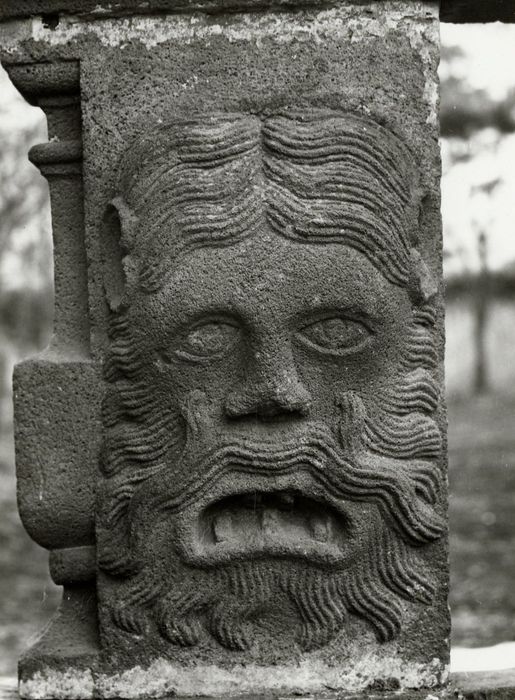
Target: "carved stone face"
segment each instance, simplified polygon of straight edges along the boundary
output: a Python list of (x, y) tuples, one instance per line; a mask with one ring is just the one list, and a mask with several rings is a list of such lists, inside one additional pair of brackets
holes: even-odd
[[(181, 512), (175, 544), (183, 560), (197, 566), (213, 566), (240, 559), (273, 556), (301, 556), (319, 564), (341, 566), (366, 547), (375, 506), (349, 503), (336, 508), (313, 492), (312, 477), (291, 469), (274, 459), (232, 470), (228, 456), (228, 471), (209, 478), (209, 492), (204, 495), (199, 488), (220, 465), (207, 457), (224, 444), (263, 445), (278, 453), (288, 445), (299, 446), (312, 434), (338, 431), (341, 419), (341, 403), (350, 391), (372, 404), (389, 376), (393, 375), (404, 344), (411, 307), (406, 292), (387, 282), (361, 254), (343, 245), (302, 245), (265, 232), (234, 246), (193, 251), (174, 267), (161, 291), (141, 298), (131, 314), (133, 324), (144, 331), (140, 342), (149, 361), (144, 377), (163, 403), (184, 419), (191, 438), (182, 458), (170, 465), (177, 492), (190, 483), (199, 496)], [(359, 530), (359, 537), (351, 535), (353, 528)]]
[[(266, 202), (270, 185), (247, 162), (243, 165), (230, 140), (218, 149), (216, 174), (212, 164), (199, 163), (197, 142), (191, 136), (189, 171), (174, 183), (174, 213), (165, 216), (156, 204), (170, 188), (156, 193), (156, 176), (142, 193), (118, 206), (130, 262), (126, 264), (128, 292), (114, 315), (106, 376), (111, 385), (105, 404), (106, 441), (98, 534), (101, 568), (119, 581), (109, 601), (112, 622), (127, 635), (141, 635), (175, 647), (211, 643), (236, 651), (271, 643), (314, 649), (344, 630), (349, 612), (369, 621), (382, 641), (394, 637), (402, 624), (402, 600), (430, 602), (433, 586), (417, 560), (415, 549), (440, 537), (443, 525), (437, 513), (439, 474), (432, 462), (440, 451), (440, 434), (431, 416), (439, 400), (431, 373), (436, 361), (433, 336), (434, 315), (428, 303), (415, 304), (407, 286), (414, 272), (403, 268), (400, 214), (386, 207), (403, 204), (399, 184), (373, 183), (383, 175), (347, 156), (347, 180), (339, 173), (334, 149), (364, 128), (382, 130), (371, 121), (332, 115), (321, 120), (322, 144), (311, 143), (298, 116), (300, 184), (269, 158), (266, 164), (276, 188), (278, 213)], [(225, 190), (220, 184), (221, 175), (235, 203), (239, 186), (250, 196), (246, 228), (224, 235), (218, 219)], [(198, 226), (212, 225), (215, 233), (190, 246), (173, 228), (216, 202)], [(320, 230), (318, 236), (298, 235), (286, 216), (298, 213), (297, 226)], [(389, 230), (398, 258), (375, 234)], [(138, 249), (135, 240), (151, 231), (160, 234)], [(310, 203), (312, 178), (318, 179), (319, 199)], [(293, 195), (286, 208), (279, 201), (287, 184)], [(285, 129), (282, 141), (291, 148), (295, 138)], [(303, 210), (294, 200), (303, 194), (308, 203)], [(368, 134), (360, 146), (365, 155), (370, 146)], [(230, 224), (240, 215), (229, 208)], [(162, 256), (154, 254), (160, 239)], [(274, 220), (284, 226), (279, 236)]]

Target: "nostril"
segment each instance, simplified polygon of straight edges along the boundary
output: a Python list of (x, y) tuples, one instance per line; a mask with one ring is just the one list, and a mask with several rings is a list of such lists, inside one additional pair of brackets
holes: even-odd
[(256, 413), (257, 418), (265, 422), (270, 421), (278, 421), (283, 420), (285, 421), (298, 419), (306, 417), (308, 414), (308, 410), (299, 410), (291, 407), (287, 409), (279, 407), (276, 405), (271, 405), (268, 407), (261, 407)]
[(311, 405), (311, 398), (308, 392), (300, 385), (295, 387), (296, 391), (270, 391), (248, 387), (242, 392), (231, 392), (226, 401), (225, 409), (228, 417), (235, 418), (252, 416), (265, 420), (276, 420), (282, 418), (296, 418), (306, 417), (309, 413)]

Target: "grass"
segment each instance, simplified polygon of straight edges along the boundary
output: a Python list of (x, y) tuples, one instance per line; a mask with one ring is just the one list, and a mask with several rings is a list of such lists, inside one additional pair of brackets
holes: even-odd
[(449, 406), (449, 443), (451, 586), (451, 605), (453, 624), (453, 643), (467, 646), (479, 646), (515, 640), (515, 399), (485, 398), (480, 400), (463, 402)]
[(0, 676), (15, 675), (17, 658), (29, 644), (32, 637), (38, 633), (50, 618), (57, 606), (60, 598), (60, 588), (54, 585), (48, 574), (48, 553), (35, 544), (24, 531), (17, 512), (16, 503), (12, 438), (8, 433), (0, 438), (0, 649)]

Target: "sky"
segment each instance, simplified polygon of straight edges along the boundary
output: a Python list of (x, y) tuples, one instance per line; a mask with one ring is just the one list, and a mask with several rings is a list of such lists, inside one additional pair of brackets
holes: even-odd
[(441, 37), (442, 45), (450, 46), (455, 45), (461, 47), (465, 54), (459, 70), (454, 73), (465, 79), (473, 87), (486, 89), (494, 98), (502, 98), (510, 88), (515, 87), (515, 26), (496, 22), (488, 24), (475, 24), (465, 25), (442, 23), (441, 28)]
[(2, 132), (12, 129), (23, 128), (44, 121), (44, 115), (41, 109), (27, 104), (10, 81), (4, 68), (0, 64), (0, 123)]

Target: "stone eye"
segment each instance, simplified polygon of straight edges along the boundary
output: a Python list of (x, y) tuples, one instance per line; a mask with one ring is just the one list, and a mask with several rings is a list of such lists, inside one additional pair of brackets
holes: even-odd
[(327, 354), (341, 355), (356, 351), (366, 344), (372, 335), (371, 330), (363, 323), (356, 320), (340, 317), (332, 317), (317, 321), (302, 328), (297, 334), (298, 339), (310, 347)]
[(181, 358), (196, 360), (205, 360), (222, 356), (232, 348), (238, 338), (239, 332), (238, 327), (227, 322), (219, 321), (210, 321), (195, 327), (184, 336), (180, 345), (176, 350), (176, 355)]

